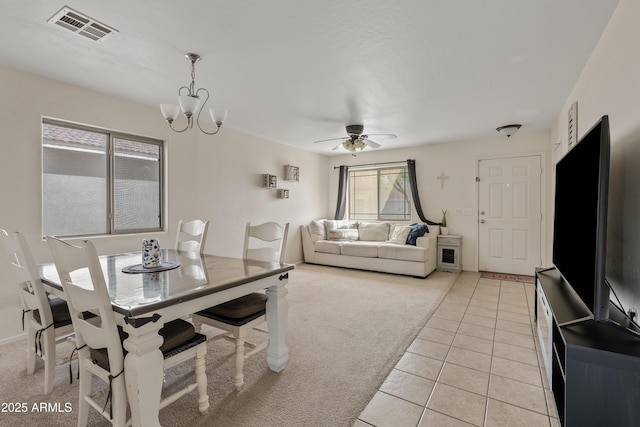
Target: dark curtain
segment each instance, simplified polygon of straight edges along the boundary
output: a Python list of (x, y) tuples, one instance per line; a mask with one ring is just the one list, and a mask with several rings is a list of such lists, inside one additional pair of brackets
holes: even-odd
[(440, 225), (440, 223), (434, 222), (427, 219), (423, 213), (419, 196), (416, 173), (415, 163), (415, 159), (408, 159), (407, 163), (409, 178), (414, 204), (418, 215), (421, 221), (429, 225)]
[(339, 171), (339, 185), (338, 190), (337, 205), (334, 220), (340, 220), (344, 218), (346, 207), (347, 190), (348, 174), (348, 166), (341, 165)]

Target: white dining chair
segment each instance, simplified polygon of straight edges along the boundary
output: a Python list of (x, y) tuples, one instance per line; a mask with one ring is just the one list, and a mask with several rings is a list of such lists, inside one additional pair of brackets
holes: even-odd
[(50, 298), (45, 291), (41, 281), (34, 261), (24, 235), (19, 232), (8, 233), (4, 230), (0, 230), (0, 246), (3, 250), (3, 256), (8, 260), (15, 277), (23, 311), (22, 317), (23, 327), (27, 333), (27, 374), (34, 374), (36, 365), (36, 358), (40, 357), (44, 363), (44, 394), (49, 394), (53, 390), (56, 356), (56, 344), (64, 341), (73, 335), (73, 326), (67, 304), (62, 298)]
[[(91, 241), (83, 241), (80, 246), (75, 246), (53, 237), (47, 237), (61, 283), (67, 298), (77, 342), (80, 381), (79, 390), (78, 427), (87, 425), (89, 408), (92, 407), (114, 425), (123, 426), (126, 420), (127, 391), (125, 385), (124, 359), (125, 353), (121, 342), (128, 336), (116, 322), (100, 262), (94, 246)], [(206, 337), (197, 333), (189, 322), (179, 319), (168, 323), (160, 330), (160, 334), (165, 340), (160, 349), (164, 357), (163, 369), (167, 369), (190, 359), (194, 359), (196, 382), (161, 400), (160, 409), (197, 388), (199, 395), (198, 401), (200, 412), (204, 414), (208, 411), (207, 379), (205, 371)], [(105, 401), (97, 402), (92, 391), (92, 376), (98, 377), (109, 384), (109, 393)], [(82, 314), (88, 310), (97, 315), (88, 319)], [(81, 284), (73, 281), (72, 276), (84, 278)], [(107, 410), (108, 399), (112, 403)]]
[(176, 238), (175, 249), (179, 251), (204, 253), (204, 250), (209, 221), (204, 221), (198, 219), (186, 222), (179, 220), (178, 225)]
[[(247, 333), (253, 328), (265, 333), (265, 330), (255, 328), (266, 322), (266, 306), (267, 296), (259, 291), (203, 310), (193, 315), (192, 320), (197, 332), (200, 331), (203, 323), (226, 332), (213, 336), (209, 340), (226, 339), (235, 342), (235, 370), (234, 383), (236, 390), (240, 390), (244, 383), (243, 367), (245, 359), (265, 348), (269, 344), (268, 340), (257, 345), (246, 342)], [(274, 222), (269, 222), (253, 226), (248, 222), (246, 226), (243, 254), (243, 259), (267, 262), (284, 262), (289, 224), (281, 225)], [(249, 347), (250, 351), (245, 353), (245, 347)]]

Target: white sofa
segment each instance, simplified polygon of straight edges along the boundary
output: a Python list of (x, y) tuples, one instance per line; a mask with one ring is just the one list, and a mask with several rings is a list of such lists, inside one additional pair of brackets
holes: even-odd
[(392, 273), (424, 278), (436, 269), (438, 226), (428, 226), (428, 233), (415, 239), (415, 245), (405, 243), (411, 229), (410, 225), (384, 222), (359, 222), (328, 220), (313, 220), (310, 224), (301, 226), (302, 243), (305, 261), (307, 263)]

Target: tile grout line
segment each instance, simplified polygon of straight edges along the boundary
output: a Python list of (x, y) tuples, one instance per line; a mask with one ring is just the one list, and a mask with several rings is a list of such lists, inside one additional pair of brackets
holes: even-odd
[[(418, 421), (417, 426), (419, 426), (425, 416), (427, 412), (429, 403), (433, 396), (435, 390), (438, 384), (438, 380), (440, 377), (444, 368), (444, 366), (453, 347), (453, 343), (462, 323), (462, 318), (459, 322), (448, 350), (443, 360), (442, 366), (441, 366), (435, 381), (432, 389), (426, 402), (421, 415)], [(442, 303), (447, 297), (451, 291), (456, 285), (461, 276), (459, 273), (453, 285), (438, 306), (438, 309)], [(470, 302), (471, 296), (465, 307), (465, 314)], [(474, 293), (475, 291), (475, 285), (474, 287)], [(427, 326), (425, 323), (425, 327)], [(477, 280), (476, 285), (477, 287)]]
[[(516, 360), (495, 356), (495, 349), (497, 329), (502, 295), (506, 296), (510, 294), (503, 285), (504, 280), (493, 279), (499, 282), (498, 290), (497, 301), (495, 312), (497, 314), (493, 320), (493, 337), (491, 345), (491, 351), (486, 394), (482, 395), (466, 389), (455, 386), (450, 386), (440, 381), (443, 374), (445, 364), (449, 363), (453, 365), (459, 366), (481, 372), (486, 372), (481, 370), (454, 363), (448, 361), (450, 355), (457, 337), (462, 336), (469, 337), (474, 335), (468, 335), (461, 331), (462, 323), (472, 324), (474, 323), (464, 322), (465, 316), (469, 314), (485, 317), (481, 314), (468, 313), (469, 308), (474, 298), (478, 296), (478, 286), (482, 277), (477, 277), (474, 284), (465, 281), (465, 284), (460, 286), (459, 290), (466, 290), (473, 286), (473, 290), (469, 296), (454, 295), (458, 298), (464, 298), (466, 302), (462, 316), (458, 322), (455, 331), (433, 327), (428, 325), (429, 320), (434, 317), (446, 320), (452, 320), (445, 317), (438, 317), (435, 313), (456, 288), (460, 279), (459, 274), (443, 299), (434, 310), (434, 314), (425, 324), (422, 328), (430, 328), (434, 330), (453, 333), (453, 335), (435, 380), (431, 390), (424, 406), (406, 399), (378, 389), (378, 391), (384, 394), (412, 404), (422, 408), (422, 412), (417, 422), (416, 426), (420, 425), (426, 417), (427, 411), (432, 411), (447, 417), (464, 422), (469, 422), (456, 417), (427, 407), (434, 397), (434, 393), (438, 385), (446, 385), (453, 388), (480, 396), (485, 397), (485, 406), (484, 417), (482, 427), (487, 425), (489, 412), (489, 395), (492, 379), (496, 377), (499, 377), (537, 387), (537, 385), (521, 380), (494, 374), (493, 365), (495, 358), (517, 362)], [(524, 292), (523, 297), (529, 320), (528, 325), (531, 331), (531, 337), (534, 342), (534, 350), (536, 353), (536, 358), (538, 370), (538, 375), (542, 376), (541, 367), (537, 348), (536, 337), (536, 333), (531, 310), (531, 299), (526, 287), (530, 283), (516, 282), (520, 285)], [(546, 414), (512, 403), (503, 401), (499, 399), (493, 399), (495, 401), (531, 412), (545, 416), (549, 425), (552, 425), (549, 405), (544, 387), (544, 381), (541, 376), (541, 388), (545, 397), (545, 402)], [(445, 343), (426, 338), (422, 338), (415, 336), (414, 342), (418, 339), (439, 344)], [(507, 329), (500, 329), (506, 332), (524, 336), (530, 335)], [(406, 349), (405, 354), (409, 353), (435, 360), (440, 360), (418, 353), (411, 352)], [(393, 369), (422, 378), (423, 376), (394, 367)], [(531, 350), (530, 348), (514, 344), (512, 345), (524, 349)], [(503, 320), (517, 323), (522, 323), (513, 320), (505, 319)], [(358, 419), (367, 425), (373, 425), (362, 420)], [(521, 306), (516, 304), (511, 304), (507, 302), (503, 304)], [(513, 314), (523, 314), (515, 312)], [(533, 366), (529, 363), (525, 364)]]
[[(450, 353), (451, 353), (456, 336), (458, 336), (460, 328), (462, 324), (464, 319), (464, 315), (466, 315), (471, 301), (477, 289), (478, 283), (481, 277), (479, 276), (476, 281), (474, 286), (473, 291), (468, 299), (463, 316), (458, 325), (458, 327), (455, 332), (447, 353), (444, 359), (436, 380), (425, 405), (421, 416), (417, 423), (418, 427), (426, 415), (428, 410), (434, 411), (451, 418), (456, 419), (462, 422), (467, 422), (460, 419), (444, 413), (428, 408), (429, 403), (433, 396), (435, 390), (439, 382), (441, 375)], [(495, 327), (494, 329), (494, 336), (495, 334)]]
[(492, 381), (493, 375), (493, 370), (495, 347), (495, 337), (497, 326), (498, 313), (500, 306), (500, 298), (502, 290), (502, 281), (500, 281), (500, 285), (498, 293), (498, 300), (496, 308), (496, 319), (494, 325), (494, 333), (492, 345), (492, 349), (490, 362), (489, 369), (489, 377), (487, 385), (486, 399), (485, 404), (485, 410), (483, 422), (483, 427), (486, 427), (488, 419), (489, 401), (489, 396), (491, 388)]

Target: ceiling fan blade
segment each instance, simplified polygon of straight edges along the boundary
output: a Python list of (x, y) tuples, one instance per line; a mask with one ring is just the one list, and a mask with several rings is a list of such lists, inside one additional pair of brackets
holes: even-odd
[(332, 151), (336, 150), (342, 147), (343, 145), (343, 143), (341, 143), (337, 145), (333, 148), (332, 147)]
[(397, 138), (397, 135), (395, 134), (366, 134), (368, 135), (363, 135), (363, 137), (368, 137), (373, 136), (379, 138), (388, 138), (393, 139)]
[(382, 146), (376, 142), (369, 139), (364, 139), (365, 144), (372, 148), (378, 148)]
[(333, 141), (339, 140), (343, 140), (350, 139), (347, 137), (342, 137), (338, 138), (334, 138), (328, 139), (323, 140), (313, 141), (313, 143), (319, 143)]

